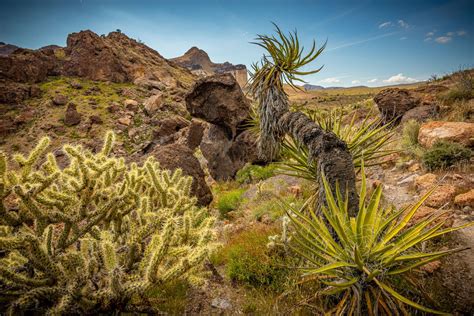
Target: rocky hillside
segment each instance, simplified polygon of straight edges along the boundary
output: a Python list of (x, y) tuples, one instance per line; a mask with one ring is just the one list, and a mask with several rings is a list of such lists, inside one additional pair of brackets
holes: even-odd
[(247, 82), (247, 71), (246, 66), (241, 64), (235, 65), (228, 62), (220, 63), (213, 63), (207, 53), (203, 50), (196, 47), (192, 47), (182, 56), (171, 59), (171, 60), (184, 67), (185, 67), (198, 76), (207, 76), (215, 74), (230, 73), (234, 76), (241, 87), (245, 86)]

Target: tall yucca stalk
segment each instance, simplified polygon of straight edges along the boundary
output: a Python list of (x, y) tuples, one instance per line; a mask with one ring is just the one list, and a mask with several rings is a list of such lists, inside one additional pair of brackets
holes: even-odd
[[(280, 144), (285, 134), (289, 134), (297, 141), (303, 144), (308, 148), (310, 162), (317, 159), (318, 169), (326, 174), (331, 187), (335, 188), (336, 181), (340, 183), (341, 187), (349, 192), (349, 205), (351, 210), (356, 211), (358, 202), (358, 198), (355, 186), (355, 173), (351, 155), (345, 142), (332, 133), (325, 130), (302, 112), (290, 112), (288, 96), (284, 90), (285, 83), (296, 89), (295, 81), (302, 81), (299, 76), (317, 73), (321, 68), (308, 71), (300, 71), (302, 67), (314, 61), (323, 51), (326, 45), (324, 43), (318, 50), (314, 41), (312, 47), (308, 53), (304, 55), (304, 49), (300, 45), (296, 31), (285, 35), (275, 24), (276, 34), (272, 36), (258, 35), (255, 44), (265, 49), (267, 55), (263, 56), (260, 62), (253, 65), (253, 72), (251, 76), (250, 92), (258, 102), (258, 113), (260, 120), (260, 128), (259, 153), (262, 159), (269, 161), (273, 160), (278, 154)], [(326, 197), (321, 194), (321, 199), (323, 203)]]
[(295, 229), (288, 246), (305, 261), (303, 265), (303, 283), (318, 280), (325, 286), (318, 294), (337, 298), (335, 306), (329, 306), (330, 315), (409, 315), (405, 308), (406, 305), (431, 314), (445, 314), (423, 306), (399, 293), (394, 286), (396, 279), (403, 278), (412, 282), (408, 277), (410, 272), (428, 263), (467, 248), (461, 248), (429, 252), (421, 250), (420, 244), (442, 235), (474, 224), (474, 222), (458, 227), (443, 229), (444, 221), (442, 217), (447, 211), (438, 211), (425, 220), (410, 226), (410, 221), (423, 203), (433, 191), (429, 192), (413, 205), (400, 210), (395, 210), (381, 206), (382, 188), (378, 185), (366, 203), (367, 191), (365, 172), (362, 164), (361, 174), (362, 179), (357, 216), (351, 216), (348, 207), (348, 197), (342, 195), (339, 188), (332, 191), (324, 175), (322, 175), (327, 204), (322, 207), (323, 219), (311, 211), (309, 213), (290, 208), (288, 214)]

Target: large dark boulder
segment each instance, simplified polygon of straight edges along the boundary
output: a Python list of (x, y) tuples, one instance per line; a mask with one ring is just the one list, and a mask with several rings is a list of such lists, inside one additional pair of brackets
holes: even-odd
[(165, 169), (174, 170), (178, 168), (182, 169), (184, 175), (191, 176), (193, 179), (191, 193), (196, 196), (198, 200), (198, 204), (205, 206), (209, 205), (212, 200), (212, 194), (205, 180), (205, 175), (197, 158), (193, 155), (193, 151), (185, 145), (179, 144), (170, 144), (163, 146), (156, 146), (151, 153), (160, 163), (161, 168)]
[(33, 97), (37, 97), (41, 95), (41, 91), (37, 85), (33, 84), (18, 83), (8, 80), (0, 80), (0, 104), (20, 104), (23, 100), (28, 99)]
[(383, 119), (387, 123), (393, 121), (400, 121), (401, 117), (408, 111), (416, 107), (420, 104), (420, 99), (411, 91), (406, 89), (392, 88), (388, 88), (379, 92), (374, 98), (374, 100), (378, 107), (382, 115)]
[(216, 180), (227, 180), (231, 179), (236, 175), (237, 171), (243, 167), (248, 162), (252, 163), (258, 161), (257, 152), (256, 137), (248, 130), (241, 133), (233, 140), (229, 140), (222, 129), (218, 126), (213, 124), (208, 124), (207, 128), (205, 129), (200, 148), (203, 155), (206, 159), (210, 175)]
[(416, 107), (407, 111), (403, 116), (400, 123), (404, 123), (410, 120), (414, 120), (418, 122), (423, 122), (435, 117), (437, 115), (438, 109), (436, 106), (430, 105), (425, 105), (417, 107)]
[(250, 104), (237, 82), (231, 74), (225, 73), (203, 78), (198, 81), (192, 90), (186, 97), (186, 102), (187, 110), (195, 117), (200, 118), (210, 123), (217, 125), (223, 129), (229, 139), (233, 139), (237, 133), (237, 127), (248, 118), (250, 109)]

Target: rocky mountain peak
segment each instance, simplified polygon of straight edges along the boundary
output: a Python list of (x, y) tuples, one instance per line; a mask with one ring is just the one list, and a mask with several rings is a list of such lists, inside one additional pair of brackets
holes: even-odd
[(240, 64), (234, 65), (229, 62), (217, 63), (212, 62), (207, 52), (195, 46), (193, 46), (182, 56), (171, 59), (174, 62), (190, 70), (195, 74), (201, 77), (209, 76), (214, 74), (231, 73), (242, 87), (247, 83), (247, 73), (246, 66)]

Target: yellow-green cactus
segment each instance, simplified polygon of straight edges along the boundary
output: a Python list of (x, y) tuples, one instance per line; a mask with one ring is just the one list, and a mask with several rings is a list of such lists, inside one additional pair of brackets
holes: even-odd
[(5, 155), (0, 152), (0, 296), (8, 298), (8, 312), (15, 313), (39, 307), (52, 314), (82, 313), (128, 309), (133, 295), (142, 295), (150, 288), (181, 278), (194, 282), (202, 281), (203, 274), (202, 263), (215, 246), (214, 219), (203, 209), (196, 206), (196, 198), (190, 196), (192, 178), (183, 176), (179, 169), (174, 172), (159, 169), (159, 163), (150, 157), (141, 167), (136, 164), (126, 165), (124, 161), (110, 156), (114, 140), (114, 133), (108, 133), (102, 150), (97, 155), (79, 146), (64, 145), (63, 150), (69, 158), (69, 165), (61, 170), (53, 154), (45, 154), (50, 141), (45, 137), (27, 157), (18, 154), (13, 157), (19, 167), (11, 168)]

